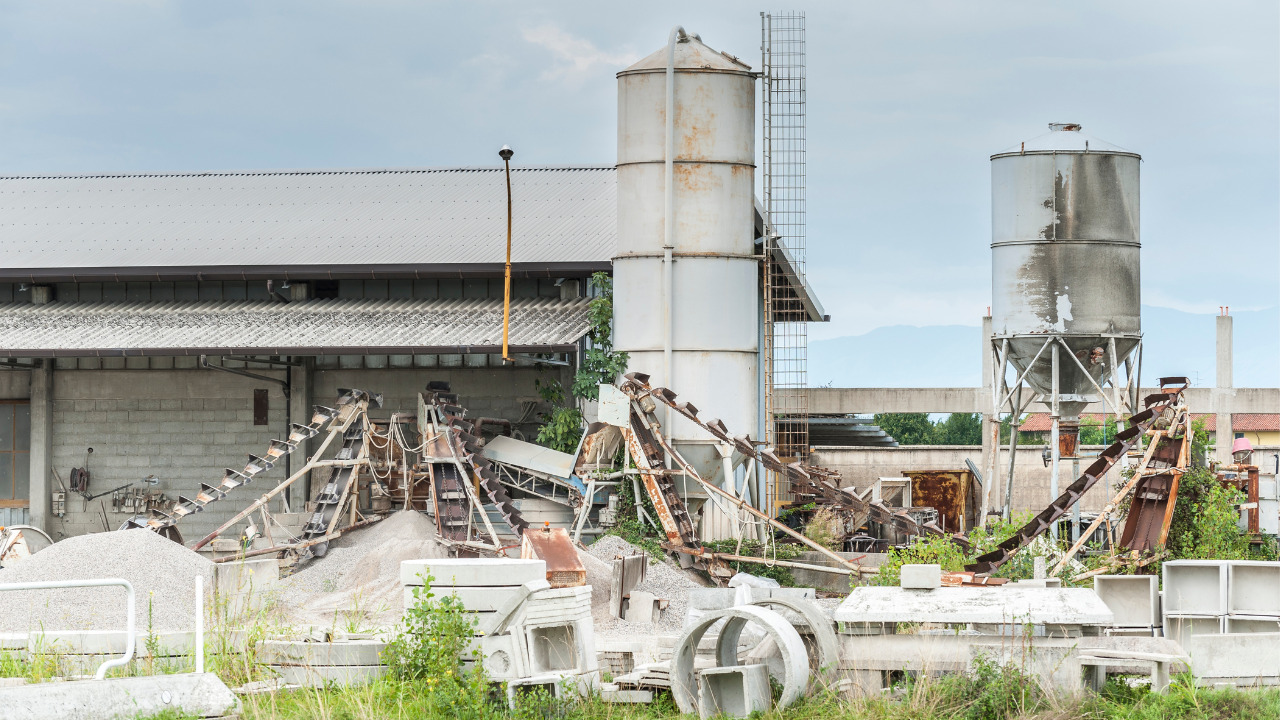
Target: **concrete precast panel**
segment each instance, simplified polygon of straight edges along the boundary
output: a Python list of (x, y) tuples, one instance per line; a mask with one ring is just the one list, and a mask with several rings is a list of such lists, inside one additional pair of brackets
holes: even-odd
[[(1035, 336), (1063, 335), (1096, 381), (1101, 379), (1111, 359), (1104, 354), (1100, 363), (1094, 349), (1107, 349), (1109, 338), (1115, 337), (1119, 362), (1134, 349), (1140, 332), (1140, 238), (1139, 215), (1140, 156), (1080, 134), (1078, 125), (1054, 124), (1048, 134), (992, 157), (992, 313), (995, 335), (1012, 336), (1010, 359), (1019, 371), (1025, 370), (1044, 342)], [(1092, 384), (1069, 357), (1060, 361), (1059, 387), (1062, 394), (1097, 394)], [(1034, 390), (1047, 394), (1053, 390), (1050, 354), (1045, 351), (1027, 377)]]
[[(754, 257), (755, 78), (747, 66), (687, 35), (674, 44), (671, 210), (671, 236), (667, 237), (667, 45), (618, 74), (618, 241), (614, 262), (615, 302), (614, 345), (631, 354), (629, 369), (650, 374), (652, 384), (670, 387), (698, 406), (705, 417), (719, 417), (736, 433), (752, 432), (758, 425), (759, 260)], [(668, 431), (677, 448), (703, 477), (711, 481), (720, 472), (721, 460), (703, 431), (673, 414)], [(664, 253), (669, 246), (672, 266), (667, 268)], [(667, 373), (667, 347), (670, 351), (670, 377)]]
[[(674, 199), (675, 239), (677, 251), (685, 253), (716, 253), (749, 256), (754, 252), (754, 168), (744, 165), (706, 162), (690, 163), (679, 162), (674, 165), (673, 176), (675, 187)], [(619, 166), (618, 171), (618, 255), (660, 253), (663, 249), (665, 214), (664, 202), (665, 184), (664, 165), (660, 162)]]

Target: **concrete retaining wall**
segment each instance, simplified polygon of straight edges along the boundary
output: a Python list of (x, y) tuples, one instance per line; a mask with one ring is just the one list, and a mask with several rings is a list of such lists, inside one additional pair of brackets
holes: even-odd
[[(820, 446), (814, 448), (810, 463), (838, 470), (846, 480), (861, 489), (870, 486), (878, 477), (901, 477), (904, 470), (965, 469), (965, 458), (972, 460), (977, 467), (986, 472), (981, 446), (902, 446), (894, 448)], [(1050, 503), (1050, 470), (1043, 465), (1040, 446), (1019, 449), (1013, 494), (1014, 513), (1028, 511), (1037, 512)], [(1101, 481), (1085, 496), (1081, 506), (1083, 511), (1099, 511), (1106, 502), (1110, 493)], [(1008, 454), (1001, 453), (1005, 465), (1000, 472), (1000, 481), (991, 493), (992, 507), (1000, 507), (1003, 502), (1004, 477), (1007, 473)], [(1059, 488), (1065, 488), (1072, 480), (1070, 462), (1064, 462), (1060, 471)], [(1106, 484), (1114, 483), (1120, 476), (1117, 468), (1106, 475)], [(1103, 447), (1085, 446), (1082, 451), (1086, 455), (1096, 455)], [(1081, 458), (1082, 472), (1094, 460)]]

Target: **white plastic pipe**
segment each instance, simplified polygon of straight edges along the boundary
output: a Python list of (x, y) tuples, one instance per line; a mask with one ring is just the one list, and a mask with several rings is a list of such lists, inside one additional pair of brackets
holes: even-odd
[(195, 579), (195, 673), (204, 673), (204, 578), (202, 574), (196, 574)]
[(108, 669), (124, 665), (133, 659), (135, 651), (135, 621), (135, 591), (130, 582), (121, 578), (100, 579), (45, 581), (25, 582), (0, 584), (0, 592), (11, 591), (89, 587), (104, 587), (119, 586), (125, 588), (127, 593), (126, 649), (122, 657), (104, 661), (95, 672), (95, 679), (103, 680)]

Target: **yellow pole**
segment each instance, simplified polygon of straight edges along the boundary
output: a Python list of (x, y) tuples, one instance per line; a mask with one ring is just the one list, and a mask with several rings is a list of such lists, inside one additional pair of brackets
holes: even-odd
[(509, 162), (514, 153), (508, 146), (504, 145), (499, 154), (504, 159), (507, 193), (507, 225), (504, 291), (503, 336), (502, 354), (504, 361), (514, 361), (509, 352), (509, 327), (511, 292), (512, 202), (510, 172)]

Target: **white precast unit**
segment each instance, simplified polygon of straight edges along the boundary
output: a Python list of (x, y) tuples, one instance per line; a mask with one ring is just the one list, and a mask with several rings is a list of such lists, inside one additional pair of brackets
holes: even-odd
[[(668, 98), (668, 46), (618, 73), (618, 242), (614, 265), (615, 299), (615, 348), (630, 353), (630, 369), (651, 375), (651, 384), (671, 388), (698, 406), (702, 418), (719, 417), (735, 433), (753, 432), (758, 423), (759, 260), (754, 256), (755, 79), (747, 65), (705, 46), (696, 36), (673, 33), (672, 97)], [(722, 462), (709, 437), (673, 412), (669, 436), (700, 474), (709, 479), (719, 474)], [(673, 106), (670, 168), (668, 162), (667, 103)]]

